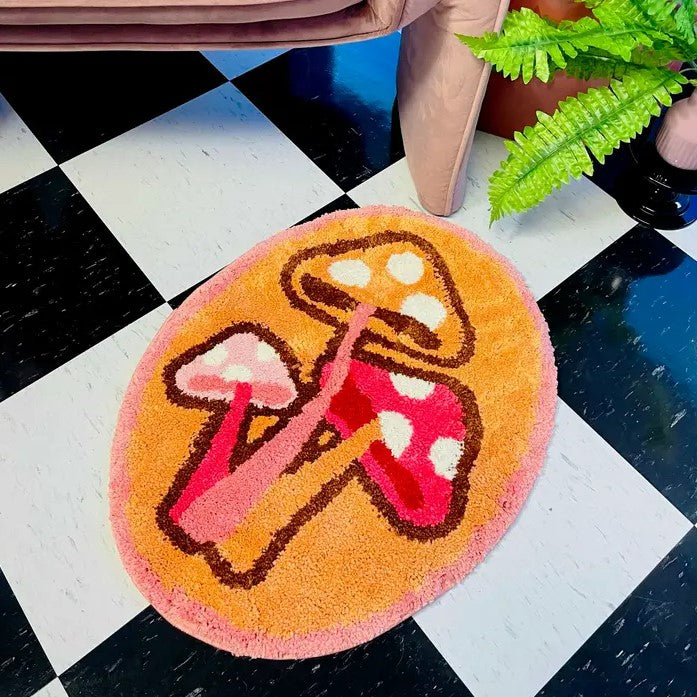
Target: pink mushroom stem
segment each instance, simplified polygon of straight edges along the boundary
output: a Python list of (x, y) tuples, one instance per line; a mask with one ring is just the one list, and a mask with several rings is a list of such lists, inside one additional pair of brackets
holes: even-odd
[(178, 523), (183, 512), (194, 500), (220, 480), (229, 474), (229, 463), (238, 438), (240, 425), (252, 396), (252, 388), (250, 384), (241, 382), (236, 386), (234, 396), (219, 428), (214, 436), (206, 453), (190, 479), (180, 497), (170, 511), (170, 516), (174, 522)]
[(265, 443), (247, 460), (239, 464), (233, 472), (219, 481), (188, 505), (179, 518), (179, 525), (196, 541), (221, 541), (231, 535), (253, 507), (260, 501), (265, 492), (278, 478), (297, 455), (329, 407), (331, 401), (344, 384), (349, 371), (353, 347), (376, 308), (366, 303), (360, 303), (352, 315), (333, 362), (331, 372), (322, 390), (304, 406), (299, 414), (292, 418), (286, 427)]

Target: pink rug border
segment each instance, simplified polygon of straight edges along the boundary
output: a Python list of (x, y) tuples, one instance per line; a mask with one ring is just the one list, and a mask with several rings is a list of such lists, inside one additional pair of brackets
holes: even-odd
[[(112, 448), (110, 486), (110, 517), (118, 549), (126, 568), (140, 591), (159, 613), (178, 628), (210, 644), (233, 653), (260, 658), (281, 659), (314, 657), (344, 650), (371, 639), (402, 621), (449, 589), (469, 573), (502, 536), (520, 510), (543, 464), (547, 445), (553, 429), (556, 407), (556, 368), (547, 326), (534, 299), (521, 275), (509, 261), (473, 234), (449, 222), (403, 207), (371, 206), (331, 213), (273, 236), (257, 245), (193, 293), (165, 322), (156, 335), (139, 364), (128, 387), (120, 412)], [(407, 216), (434, 224), (464, 239), (476, 250), (495, 258), (515, 280), (525, 304), (532, 316), (542, 339), (543, 369), (535, 423), (528, 451), (509, 483), (502, 500), (500, 514), (476, 531), (471, 544), (457, 562), (429, 576), (419, 591), (409, 593), (385, 611), (353, 625), (284, 638), (236, 628), (210, 608), (190, 598), (181, 590), (168, 591), (137, 552), (124, 515), (130, 487), (125, 456), (130, 433), (134, 427), (145, 384), (152, 374), (157, 360), (189, 315), (199, 310), (280, 241), (303, 236), (331, 221), (376, 215)]]

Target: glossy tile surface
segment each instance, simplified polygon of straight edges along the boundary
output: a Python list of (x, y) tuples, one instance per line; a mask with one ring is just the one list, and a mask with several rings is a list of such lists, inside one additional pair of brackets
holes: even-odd
[(58, 678), (57, 678), (36, 693), (35, 697), (71, 697), (66, 692), (62, 684)]
[(693, 529), (682, 541), (632, 593), (540, 693), (538, 697), (577, 697), (582, 694), (597, 697), (615, 697), (619, 695), (634, 697), (693, 697), (697, 692), (697, 648), (695, 628), (697, 621), (697, 530)]
[(694, 523), (697, 519), (697, 450), (694, 446), (697, 422), (697, 262), (653, 230), (637, 227), (608, 248), (542, 300), (540, 305), (549, 324), (559, 372), (559, 395)]
[(341, 195), (341, 190), (292, 144), (232, 84), (226, 84), (63, 165), (64, 170), (106, 224), (167, 300), (220, 269), (263, 239), (288, 226)]
[(284, 53), (287, 49), (256, 49), (254, 50), (225, 50), (203, 51), (203, 55), (228, 79), (235, 78), (252, 69)]
[(681, 230), (661, 231), (661, 234), (691, 257), (697, 260), (697, 222)]
[(46, 149), (56, 161), (61, 162), (89, 149), (221, 84), (226, 78), (197, 52), (96, 52), (22, 53), (0, 52), (0, 90)]
[(56, 164), (43, 147), (2, 95), (0, 93), (0, 193), (52, 167)]
[(0, 383), (0, 400), (9, 396), (160, 304), (162, 300), (150, 282), (61, 171), (55, 168), (0, 195)]
[(108, 477), (111, 442), (122, 397), (139, 358), (170, 311), (165, 304), (0, 404), (0, 472), (3, 484), (0, 493), (3, 529), (13, 533), (0, 535), (0, 566), (15, 590), (18, 600), (57, 673), (62, 672), (143, 609), (146, 604), (124, 571), (116, 551), (108, 519)]
[(0, 694), (4, 697), (29, 697), (51, 680), (55, 674), (45, 654), (7, 580), (0, 570)]
[[(524, 214), (508, 217), (489, 227), (488, 179), (507, 153), (501, 138), (477, 132), (468, 169), (465, 205), (448, 219), (454, 223), (472, 231), (499, 252), (511, 260), (522, 274), (536, 297), (540, 297), (552, 289), (605, 247), (631, 228), (634, 223), (619, 208), (613, 199), (587, 180), (579, 180), (556, 192), (537, 208)], [(401, 160), (348, 193), (360, 205), (397, 205), (421, 210), (405, 160)]]
[(470, 697), (470, 694), (412, 619), (363, 646), (331, 656), (299, 661), (274, 661), (239, 658), (215, 649), (177, 631), (150, 607), (61, 677), (71, 697), (159, 697), (164, 694), (170, 697), (226, 697), (233, 695), (280, 697), (300, 696), (311, 697), (360, 695), (364, 697)]
[(414, 618), (476, 697), (533, 697), (690, 528), (690, 523), (568, 406), (559, 401), (555, 430), (543, 471), (516, 522), (478, 568), (436, 602), (418, 613)]
[(346, 191), (380, 171), (404, 155), (398, 125), (393, 124), (393, 105), (396, 93), (396, 70), (400, 35), (393, 35), (359, 44), (292, 50), (233, 81), (240, 90), (329, 176)]

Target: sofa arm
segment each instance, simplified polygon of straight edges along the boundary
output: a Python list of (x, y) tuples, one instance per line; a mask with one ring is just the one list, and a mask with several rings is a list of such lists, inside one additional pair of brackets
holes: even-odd
[(479, 112), (489, 76), (489, 67), (477, 58), (456, 38), (455, 33), (477, 35), (500, 28), (508, 6), (508, 0), (442, 0), (439, 4), (403, 29), (398, 72), (398, 102), (400, 121), (408, 165), (423, 207), (436, 215), (449, 215), (461, 206), (464, 198), (467, 162)]

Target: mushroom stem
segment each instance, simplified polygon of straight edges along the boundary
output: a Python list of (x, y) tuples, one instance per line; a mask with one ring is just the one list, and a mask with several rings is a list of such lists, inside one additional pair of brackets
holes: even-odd
[(219, 541), (230, 535), (297, 455), (329, 407), (332, 399), (339, 391), (348, 375), (353, 347), (376, 308), (370, 304), (360, 303), (353, 312), (346, 331), (337, 351), (328, 380), (318, 394), (306, 404), (298, 415), (292, 418), (286, 426), (262, 446), (247, 460), (239, 464), (235, 470), (193, 501), (179, 518), (179, 524), (196, 542)]
[(234, 398), (230, 404), (229, 408), (211, 442), (209, 447), (174, 506), (171, 509), (169, 515), (174, 522), (179, 522), (182, 513), (196, 498), (209, 489), (217, 482), (229, 474), (229, 466), (231, 457), (238, 438), (239, 429), (245, 411), (249, 404), (252, 394), (252, 386), (247, 383), (239, 383), (235, 389)]
[(373, 442), (381, 437), (379, 421), (375, 419), (363, 426), (331, 450), (325, 451), (314, 461), (306, 464), (296, 472), (283, 475), (266, 491), (260, 501), (248, 514), (235, 530), (235, 534), (225, 540), (219, 549), (220, 553), (231, 562), (235, 569), (246, 569), (254, 564), (276, 533), (298, 519), (314, 515), (313, 503), (328, 483), (337, 480), (349, 467), (363, 456)]

